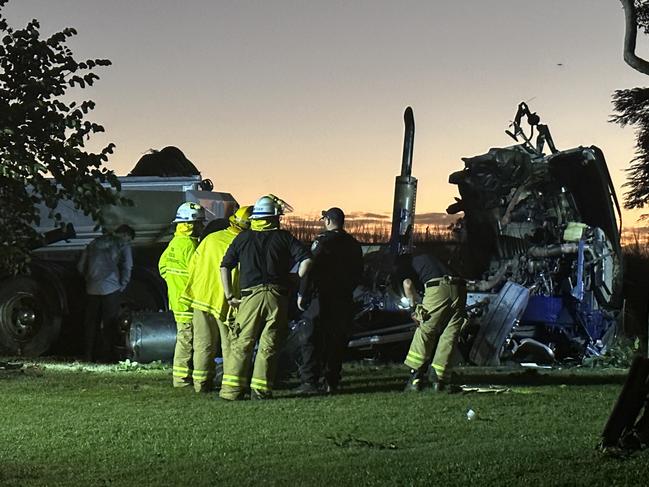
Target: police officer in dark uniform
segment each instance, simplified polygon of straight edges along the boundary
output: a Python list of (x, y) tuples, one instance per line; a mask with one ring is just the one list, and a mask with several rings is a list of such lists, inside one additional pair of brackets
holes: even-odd
[(412, 255), (408, 254), (396, 257), (392, 279), (408, 300), (413, 313), (413, 319), (418, 325), (412, 340), (405, 362), (410, 369), (411, 377), (406, 387), (406, 391), (419, 391), (424, 387), (428, 370), (432, 361), (435, 380), (433, 386), (436, 391), (445, 391), (454, 392), (455, 388), (449, 384), (451, 373), (451, 360), (460, 330), (466, 323), (466, 282), (452, 273), (440, 260), (429, 254)]
[(362, 251), (359, 242), (344, 230), (345, 215), (340, 208), (334, 207), (322, 212), (322, 218), (326, 231), (318, 236), (311, 247), (314, 263), (309, 278), (301, 281), (299, 304), (311, 294), (312, 301), (305, 314), (301, 329), (301, 346), (302, 364), (300, 368), (300, 377), (302, 384), (294, 391), (299, 394), (310, 394), (320, 392), (319, 381), (322, 374), (325, 381), (325, 392), (334, 393), (338, 389), (343, 356), (350, 332), (353, 315), (353, 291), (360, 281), (363, 272)]

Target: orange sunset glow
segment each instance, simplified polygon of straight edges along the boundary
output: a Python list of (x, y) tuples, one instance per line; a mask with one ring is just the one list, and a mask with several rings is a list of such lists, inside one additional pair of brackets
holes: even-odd
[[(23, 0), (9, 3), (5, 14), (13, 24), (23, 24), (33, 17), (40, 19), (45, 34), (69, 25), (80, 31), (72, 46), (80, 57), (107, 57), (114, 65), (100, 72), (101, 81), (84, 95), (98, 102), (92, 118), (106, 126), (106, 136), (93, 139), (97, 146), (113, 141), (118, 147), (108, 166), (124, 175), (148, 149), (173, 145), (181, 148), (218, 190), (232, 193), (241, 204), (251, 204), (260, 194), (276, 193), (293, 205), (300, 216), (318, 215), (321, 209), (336, 205), (351, 213), (388, 214), (391, 210), (394, 179), (400, 169), (404, 107), (413, 106), (416, 126), (413, 173), (419, 180), (417, 207), (420, 223), (436, 222), (457, 193), (447, 182), (448, 174), (463, 167), (460, 158), (514, 143), (504, 133), (520, 101), (526, 101), (550, 128), (559, 149), (597, 144), (604, 152), (621, 199), (624, 171), (633, 155), (633, 131), (609, 123), (613, 90), (646, 84), (646, 78), (625, 65), (622, 58), (623, 14), (618, 1), (594, 2), (586, 0), (429, 2), (423, 1), (293, 2), (289, 1), (241, 2), (144, 0), (80, 1)], [(624, 226), (635, 226), (642, 211), (624, 211)]]

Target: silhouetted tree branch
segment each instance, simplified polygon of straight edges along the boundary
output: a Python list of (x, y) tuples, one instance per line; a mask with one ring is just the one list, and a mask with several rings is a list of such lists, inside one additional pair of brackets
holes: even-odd
[(624, 47), (623, 54), (625, 62), (634, 69), (644, 74), (649, 75), (649, 62), (636, 55), (636, 47), (638, 23), (638, 9), (644, 14), (647, 7), (643, 2), (637, 2), (637, 0), (619, 0), (622, 4), (625, 14), (625, 28)]

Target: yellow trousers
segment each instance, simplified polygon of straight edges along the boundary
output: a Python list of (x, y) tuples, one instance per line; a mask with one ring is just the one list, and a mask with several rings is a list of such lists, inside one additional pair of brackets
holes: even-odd
[(193, 313), (194, 335), (194, 341), (193, 362), (194, 368), (192, 376), (194, 387), (197, 392), (207, 392), (213, 389), (215, 374), (215, 359), (220, 347), (222, 347), (222, 337), (225, 325), (213, 315), (211, 313), (195, 309)]
[(412, 340), (408, 354), (404, 363), (412, 369), (418, 369), (433, 356), (432, 365), (439, 380), (447, 381), (450, 377), (450, 363), (459, 332), (467, 320), (466, 309), (466, 286), (446, 277), (435, 280), (439, 285), (426, 288), (422, 303), (416, 311), (421, 319), (420, 325), (416, 330)]
[(191, 321), (186, 323), (177, 323), (177, 330), (173, 364), (173, 387), (185, 387), (191, 385), (192, 379), (192, 366), (193, 334), (193, 326)]
[[(271, 285), (259, 285), (242, 292), (242, 300), (234, 322), (227, 325), (229, 346), (224, 362), (224, 373), (220, 397), (231, 400), (240, 399), (249, 388), (258, 396), (270, 397), (276, 370), (278, 352), (288, 332), (288, 298), (279, 286)], [(258, 341), (258, 347), (253, 367), (252, 360), (254, 348)], [(252, 377), (249, 373), (252, 365)]]

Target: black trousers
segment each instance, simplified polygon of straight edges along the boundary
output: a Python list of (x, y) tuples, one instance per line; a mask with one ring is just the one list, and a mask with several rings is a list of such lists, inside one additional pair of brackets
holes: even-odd
[(86, 361), (100, 361), (111, 362), (115, 360), (114, 347), (116, 343), (118, 334), (117, 321), (120, 311), (120, 292), (119, 291), (106, 295), (87, 295), (84, 325), (85, 334), (84, 341), (84, 357)]
[(301, 382), (315, 384), (319, 382), (320, 377), (324, 377), (328, 384), (335, 387), (339, 384), (341, 376), (342, 361), (351, 330), (353, 311), (353, 302), (351, 294), (349, 296), (331, 295), (320, 293), (313, 301), (303, 316), (303, 322), (300, 327), (300, 344), (302, 361), (299, 371)]

